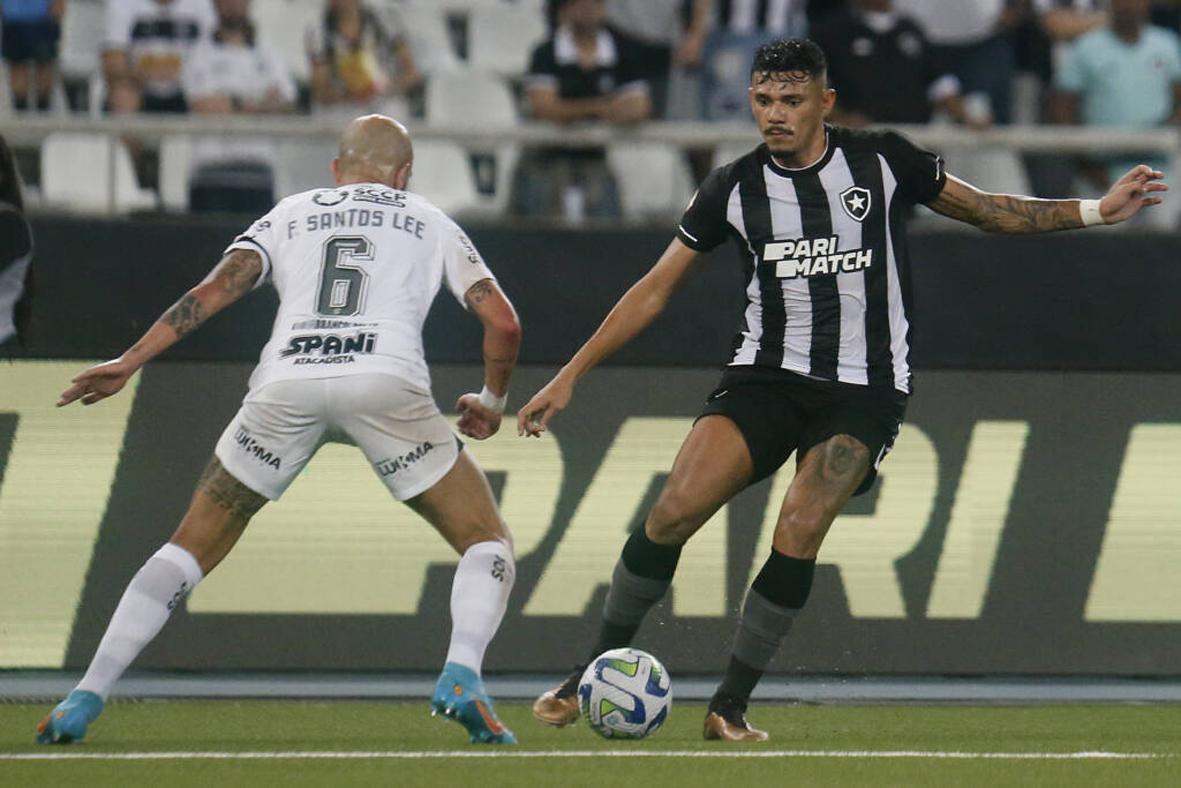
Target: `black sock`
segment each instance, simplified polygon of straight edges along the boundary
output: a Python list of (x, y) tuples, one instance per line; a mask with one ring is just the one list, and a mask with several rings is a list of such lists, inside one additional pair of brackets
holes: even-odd
[(812, 586), (815, 559), (796, 559), (773, 550), (753, 582), (743, 607), (730, 662), (717, 693), (745, 701), (750, 695), (790, 629), (795, 617), (806, 602)]
[(666, 545), (653, 542), (646, 535), (645, 529), (642, 525), (632, 531), (622, 551), (621, 560), (631, 572), (639, 576), (653, 579), (670, 581), (674, 575), (682, 549), (682, 545)]
[(14, 109), (19, 112), (23, 112), (28, 110), (29, 104), (27, 96), (17, 95), (13, 97)]
[(625, 647), (631, 643), (647, 612), (665, 595), (673, 577), (682, 549), (680, 545), (663, 545), (650, 541), (642, 526), (633, 531), (625, 544), (614, 571), (612, 581), (604, 607), (603, 620), (599, 636), (590, 659), (610, 649)]
[(714, 700), (722, 696), (745, 702), (750, 696), (763, 674), (763, 670), (745, 664), (735, 656), (731, 657), (722, 681), (714, 695)]
[(771, 602), (784, 608), (801, 609), (806, 602), (812, 586), (816, 559), (798, 559), (773, 550), (750, 587)]
[(43, 97), (39, 95), (37, 99), (37, 107), (38, 111), (45, 112), (49, 111), (51, 102), (51, 97), (47, 95)]

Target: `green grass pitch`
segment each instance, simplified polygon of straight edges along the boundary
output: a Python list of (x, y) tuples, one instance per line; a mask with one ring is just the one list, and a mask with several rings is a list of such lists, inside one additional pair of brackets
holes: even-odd
[[(81, 745), (51, 748), (33, 745), (34, 726), (52, 704), (0, 704), (0, 786), (100, 785), (235, 786), (243, 785), (530, 786), (604, 786), (785, 785), (798, 786), (1097, 785), (1114, 786), (1181, 785), (1181, 705), (1076, 705), (1008, 707), (929, 706), (799, 706), (760, 704), (751, 707), (750, 720), (773, 735), (767, 744), (738, 746), (701, 741), (702, 702), (678, 703), (665, 728), (645, 742), (609, 742), (596, 737), (584, 724), (560, 731), (535, 724), (525, 703), (501, 702), (497, 709), (522, 742), (516, 749), (469, 746), (459, 725), (428, 716), (426, 702), (391, 702), (226, 700), (112, 703)], [(23, 760), (29, 754), (53, 760)]]

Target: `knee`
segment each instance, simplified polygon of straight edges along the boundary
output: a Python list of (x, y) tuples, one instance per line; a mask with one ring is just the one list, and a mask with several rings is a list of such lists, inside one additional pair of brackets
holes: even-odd
[(659, 544), (676, 545), (683, 545), (702, 523), (688, 496), (681, 491), (665, 489), (650, 512), (645, 524), (645, 531), (650, 540)]
[(781, 553), (798, 558), (815, 559), (832, 520), (821, 511), (795, 510), (780, 517), (773, 540), (774, 548)]

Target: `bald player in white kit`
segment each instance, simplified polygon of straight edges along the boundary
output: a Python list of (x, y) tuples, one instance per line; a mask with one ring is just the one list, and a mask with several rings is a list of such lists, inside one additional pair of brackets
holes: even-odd
[(412, 169), (412, 145), (404, 127), (383, 115), (354, 119), (342, 136), (339, 157), (331, 163), (337, 186), (289, 196), (234, 241), (208, 277), (179, 300), (122, 357), (84, 371), (61, 396), (59, 407), (79, 399), (88, 406), (118, 392), (139, 368), (269, 277), (281, 297), (270, 341), (263, 350), (242, 407), (223, 434), (176, 532), (131, 579), (83, 680), (38, 726), (38, 742), (77, 742), (100, 712), (115, 681), (164, 625), (171, 610), (228, 554), (251, 518), (269, 500), (277, 500), (323, 443), (334, 440), (356, 444), (392, 493), (426, 519), (460, 555), (451, 594), (452, 631), (449, 651), (430, 706), (464, 725), (475, 743), (515, 744), (515, 737), (497, 718), (479, 677), (484, 653), (503, 617), (515, 574), (510, 534), (499, 514), (488, 482), (434, 403), (420, 330), (442, 282), (484, 325), (485, 388), (457, 400), (460, 433), (481, 440), (497, 432), (522, 332), (516, 314), (472, 243), (453, 221), (421, 196), (405, 191)]

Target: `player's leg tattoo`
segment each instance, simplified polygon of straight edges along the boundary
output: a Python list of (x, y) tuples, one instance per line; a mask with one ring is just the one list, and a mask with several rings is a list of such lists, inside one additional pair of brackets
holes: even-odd
[(729, 664), (716, 696), (744, 701), (752, 692), (807, 600), (811, 589), (817, 552), (833, 520), (865, 477), (869, 467), (869, 450), (859, 441), (847, 435), (838, 435), (810, 449), (800, 462), (796, 477), (788, 491), (777, 524), (772, 551), (752, 584), (745, 601)]
[(249, 519), (261, 509), (268, 499), (245, 486), (227, 471), (217, 457), (213, 456), (202, 473), (196, 488), (204, 493), (236, 519)]
[(120, 601), (88, 670), (78, 688), (94, 692), (105, 700), (114, 683), (146, 645), (158, 634), (174, 609), (225, 555), (237, 540), (251, 518), (268, 500), (246, 487), (229, 473), (215, 456), (210, 460), (200, 478), (189, 510), (170, 542), (162, 546), (144, 565), (132, 579)]

